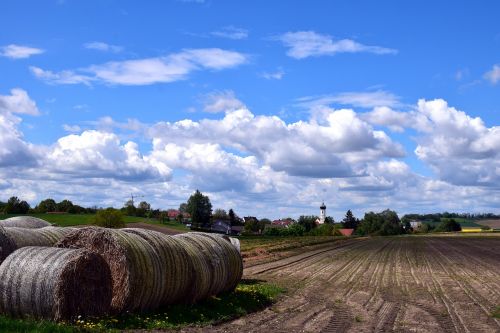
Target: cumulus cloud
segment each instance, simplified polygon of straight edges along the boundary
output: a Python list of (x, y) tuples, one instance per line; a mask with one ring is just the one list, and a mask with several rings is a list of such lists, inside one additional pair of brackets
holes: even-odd
[(224, 91), (220, 92), (216, 92), (208, 94), (204, 97), (204, 105), (205, 103), (204, 110), (205, 112), (214, 113), (231, 111), (239, 109), (244, 107), (244, 104), (238, 99), (236, 97), (233, 91)]
[(204, 119), (197, 122), (186, 120), (173, 123), (159, 123), (152, 127), (150, 134), (157, 144), (161, 142), (182, 145), (186, 143), (209, 143), (232, 147), (242, 153), (257, 157), (264, 164), (276, 171), (283, 171), (291, 175), (320, 178), (327, 177), (347, 177), (362, 173), (364, 162), (385, 156), (396, 157), (404, 156), (404, 150), (400, 145), (392, 141), (384, 132), (373, 130), (369, 124), (359, 119), (353, 110), (329, 110), (325, 113), (323, 125), (313, 121), (287, 124), (277, 116), (254, 116), (246, 107), (226, 113), (225, 117), (219, 120)]
[(500, 82), (500, 65), (496, 64), (495, 64), (492, 69), (484, 74), (484, 78), (489, 81), (493, 84), (496, 84), (499, 80)]
[(247, 29), (239, 28), (232, 26), (227, 26), (218, 30), (211, 32), (211, 35), (214, 36), (218, 37), (231, 39), (236, 40), (246, 39), (248, 36), (248, 31)]
[(114, 61), (99, 65), (92, 65), (86, 68), (77, 70), (70, 70), (58, 72), (52, 72), (35, 67), (31, 67), (33, 74), (37, 77), (49, 83), (58, 84), (77, 84), (79, 83), (88, 84), (93, 81), (110, 84), (125, 85), (149, 85), (159, 83), (167, 83), (186, 79), (193, 71), (206, 70), (222, 70), (236, 67), (247, 62), (248, 58), (246, 55), (233, 51), (224, 50), (217, 48), (208, 48), (206, 49), (188, 49), (161, 57), (138, 59), (122, 61)]
[(22, 59), (31, 57), (33, 55), (41, 54), (45, 52), (43, 49), (19, 45), (12, 44), (2, 47), (0, 47), (0, 56), (9, 57), (7, 58), (16, 59)]
[(22, 114), (35, 115), (39, 115), (40, 112), (35, 102), (29, 97), (28, 93), (24, 90), (19, 88), (15, 88), (10, 91), (11, 95), (0, 95), (0, 113), (15, 113)]
[(438, 99), (433, 101), (419, 100), (417, 108), (418, 113), (427, 117), (429, 123), (423, 128), (416, 128), (424, 134), (417, 138), (417, 147), (414, 152), (420, 159), (430, 164), (442, 179), (454, 184), (465, 185), (500, 186), (500, 128), (496, 126), (488, 128), (479, 117), (473, 118), (469, 116), (464, 112), (449, 106), (446, 101)]
[(121, 145), (120, 140), (116, 134), (92, 130), (85, 131), (79, 135), (74, 134), (60, 138), (49, 150), (44, 161), (45, 166), (49, 171), (87, 178), (113, 178), (130, 181), (146, 180), (151, 178), (158, 179), (160, 178), (167, 179), (171, 176), (171, 169), (162, 163), (152, 162), (146, 157), (142, 156), (138, 149), (138, 145), (131, 141)]
[(93, 41), (93, 42), (86, 43), (82, 46), (87, 49), (96, 50), (106, 52), (118, 53), (122, 51), (123, 51), (123, 47), (121, 46), (109, 44), (102, 42)]
[(313, 31), (298, 31), (296, 32), (288, 32), (275, 38), (283, 43), (284, 46), (288, 48), (287, 55), (296, 59), (302, 59), (314, 56), (331, 56), (340, 53), (360, 53), (360, 52), (377, 54), (381, 55), (386, 54), (396, 54), (398, 50), (377, 46), (373, 46), (365, 45), (350, 39), (334, 40), (331, 36), (324, 34), (320, 34)]

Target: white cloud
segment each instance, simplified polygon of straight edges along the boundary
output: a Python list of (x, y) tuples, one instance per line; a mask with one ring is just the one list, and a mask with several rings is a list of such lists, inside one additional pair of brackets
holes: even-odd
[(248, 31), (247, 29), (239, 28), (232, 26), (228, 26), (224, 27), (219, 30), (211, 32), (211, 35), (218, 37), (231, 39), (236, 40), (246, 39), (248, 36)]
[(280, 41), (288, 48), (287, 55), (296, 59), (302, 59), (313, 56), (330, 56), (339, 53), (359, 53), (361, 52), (379, 54), (396, 54), (398, 50), (377, 46), (371, 46), (362, 44), (350, 39), (334, 40), (331, 36), (317, 33), (313, 31), (299, 31), (295, 32), (288, 32), (275, 38)]
[(31, 47), (12, 44), (2, 47), (0, 47), (0, 55), (6, 57), (13, 59), (22, 59), (31, 57), (33, 55), (41, 54), (45, 52), (43, 49), (36, 48), (32, 47)]
[(365, 108), (371, 108), (384, 106), (387, 107), (394, 107), (400, 105), (399, 97), (389, 92), (382, 90), (370, 92), (346, 92), (337, 94), (317, 96), (311, 96), (299, 98), (297, 101), (297, 106), (311, 108), (321, 106), (326, 106), (334, 104), (351, 106)]
[(424, 134), (417, 138), (417, 147), (414, 151), (418, 157), (433, 167), (441, 179), (454, 184), (461, 185), (500, 186), (500, 127), (487, 127), (479, 117), (472, 118), (464, 112), (448, 106), (446, 101), (440, 99), (431, 101), (419, 100), (417, 112), (428, 119), (427, 126), (416, 129)]
[(496, 84), (499, 80), (500, 82), (500, 65), (496, 64), (495, 64), (492, 69), (484, 74), (484, 78), (489, 81), (493, 84)]
[(39, 115), (40, 112), (35, 102), (31, 99), (26, 91), (22, 89), (16, 88), (11, 90), (11, 95), (0, 95), (0, 113), (13, 113), (35, 115)]
[(262, 77), (268, 80), (281, 80), (285, 74), (285, 73), (282, 68), (278, 68), (276, 71), (272, 72), (263, 72), (259, 75)]
[(362, 173), (365, 162), (383, 157), (397, 157), (405, 155), (402, 147), (392, 141), (383, 131), (375, 131), (365, 122), (358, 118), (352, 110), (328, 110), (324, 113), (323, 126), (315, 121), (287, 124), (276, 116), (255, 116), (246, 108), (232, 111), (228, 111), (223, 119), (217, 120), (204, 119), (197, 122), (185, 120), (174, 123), (160, 123), (152, 127), (150, 134), (156, 144), (174, 143), (180, 145), (191, 143), (206, 143), (217, 144), (235, 149), (242, 153), (257, 157), (264, 164), (276, 171), (284, 171), (291, 175), (319, 178), (328, 177), (347, 177)]
[(93, 42), (85, 43), (83, 46), (87, 49), (97, 50), (99, 51), (117, 53), (123, 51), (123, 47), (121, 46), (109, 44), (103, 42), (99, 42), (95, 41)]
[(42, 69), (34, 66), (30, 66), (31, 72), (38, 78), (50, 84), (82, 84), (89, 85), (95, 79), (89, 76), (78, 74), (73, 71), (67, 70), (55, 73), (51, 71)]
[(81, 127), (77, 125), (73, 125), (63, 124), (63, 128), (66, 132), (75, 133), (81, 132)]
[(205, 103), (204, 110), (205, 112), (214, 113), (231, 111), (239, 109), (244, 107), (243, 103), (235, 97), (234, 91), (224, 91), (222, 92), (218, 92), (207, 94), (204, 99), (204, 105)]
[(158, 83), (167, 83), (186, 79), (191, 72), (201, 70), (220, 70), (233, 68), (246, 63), (248, 59), (246, 55), (234, 51), (230, 51), (217, 48), (210, 48), (206, 49), (188, 49), (162, 57), (149, 58), (123, 61), (114, 61), (99, 65), (93, 65), (86, 68), (75, 71), (71, 70), (55, 73), (35, 67), (31, 67), (32, 72), (39, 78), (44, 80), (49, 83), (60, 84), (75, 84), (79, 83), (88, 84), (93, 81), (96, 81), (109, 84), (128, 85), (148, 85)]
[(136, 143), (130, 141), (122, 145), (118, 136), (112, 133), (102, 132), (92, 130), (90, 131), (85, 131), (79, 135), (71, 135), (60, 138), (48, 151), (46, 158), (43, 162), (45, 167), (51, 172), (86, 178), (112, 178), (130, 181), (135, 181), (151, 179), (168, 179), (171, 175), (171, 169), (161, 163), (150, 161), (147, 156), (142, 156), (139, 151)]

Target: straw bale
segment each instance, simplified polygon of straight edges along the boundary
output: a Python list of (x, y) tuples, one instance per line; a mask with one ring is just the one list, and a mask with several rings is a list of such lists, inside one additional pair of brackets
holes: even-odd
[(86, 316), (104, 315), (109, 312), (112, 294), (111, 274), (108, 266), (102, 257), (89, 251), (80, 249), (65, 249), (50, 247), (30, 247), (20, 248), (10, 255), (0, 266), (0, 312), (17, 317), (30, 317), (56, 320), (73, 319), (79, 315)]
[(155, 250), (160, 258), (162, 271), (161, 278), (159, 282), (163, 284), (163, 296), (161, 301), (161, 305), (172, 304), (184, 298), (189, 289), (191, 289), (194, 275), (193, 267), (190, 263), (188, 253), (181, 243), (171, 236), (156, 231), (137, 228), (120, 229), (126, 232), (135, 234), (141, 237), (149, 243)]
[[(198, 300), (208, 296), (216, 295), (222, 292), (233, 290), (241, 279), (243, 268), (242, 260), (240, 254), (234, 246), (224, 238), (217, 235), (205, 233), (192, 232), (173, 236), (175, 238), (184, 240), (189, 248), (193, 249), (204, 263), (205, 267), (208, 266), (208, 274), (210, 285), (207, 291), (198, 297)], [(202, 271), (195, 269), (197, 275), (202, 274), (206, 275), (207, 271)]]
[(95, 252), (101, 255), (110, 267), (113, 284), (113, 296), (111, 305), (113, 312), (118, 313), (126, 311), (154, 309), (161, 304), (165, 287), (161, 260), (154, 248), (148, 242), (138, 235), (120, 230), (116, 230), (96, 227), (85, 227), (71, 232), (56, 245), (60, 247), (83, 248)]
[(51, 226), (51, 224), (45, 220), (34, 217), (28, 216), (18, 216), (14, 217), (8, 218), (4, 220), (0, 220), (0, 226), (7, 227), (17, 227), (34, 229), (46, 227)]
[(51, 227), (47, 227), (36, 229), (30, 229), (15, 227), (0, 227), (0, 264), (10, 254), (17, 249), (27, 246), (53, 246), (61, 239), (76, 228)]
[[(208, 238), (216, 242), (218, 247), (219, 246), (223, 248), (223, 263), (225, 270), (224, 278), (225, 280), (224, 287), (219, 292), (233, 291), (241, 279), (243, 272), (243, 263), (239, 248), (239, 240), (225, 235), (196, 232), (191, 235), (197, 235)], [(213, 248), (217, 245), (212, 244)]]

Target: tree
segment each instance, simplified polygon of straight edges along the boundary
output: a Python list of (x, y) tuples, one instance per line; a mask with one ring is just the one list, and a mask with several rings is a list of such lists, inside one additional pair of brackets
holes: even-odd
[(448, 219), (444, 220), (436, 227), (435, 231), (442, 232), (446, 232), (461, 231), (462, 229), (460, 224), (453, 219)]
[(133, 200), (128, 200), (125, 204), (124, 206), (125, 210), (125, 214), (128, 216), (135, 216), (136, 214), (136, 208), (134, 204)]
[(352, 211), (350, 210), (348, 210), (342, 222), (344, 226), (344, 228), (351, 229), (355, 229), (358, 227), (359, 221), (359, 220), (354, 217)]
[(319, 218), (316, 216), (300, 216), (298, 222), (298, 224), (302, 225), (304, 228), (306, 232), (308, 232), (314, 228), (316, 227), (316, 220)]
[(63, 200), (57, 204), (57, 211), (62, 212), (69, 212), (73, 206), (73, 204), (71, 201), (67, 200)]
[(120, 211), (112, 208), (108, 208), (103, 210), (99, 210), (95, 215), (93, 223), (99, 226), (109, 228), (121, 228), (125, 226), (123, 215)]
[(144, 217), (147, 216), (150, 211), (151, 207), (150, 204), (145, 201), (141, 201), (135, 211), (135, 215), (140, 217)]
[(390, 210), (386, 210), (380, 213), (376, 213), (372, 212), (366, 213), (364, 218), (359, 225), (357, 229), (357, 233), (363, 235), (396, 235), (400, 234), (404, 232), (402, 225), (396, 212)]
[(40, 213), (42, 213), (53, 212), (57, 210), (57, 205), (55, 201), (53, 199), (49, 198), (48, 199), (42, 200), (35, 208), (36, 211)]
[(187, 211), (187, 203), (181, 203), (178, 210), (182, 213), (186, 213)]
[(216, 209), (213, 214), (213, 218), (219, 220), (228, 220), (229, 218), (229, 217), (225, 210), (218, 208), (220, 209)]
[(26, 201), (20, 201), (20, 199), (16, 197), (10, 197), (8, 201), (4, 208), (4, 213), (7, 214), (25, 214), (29, 212), (30, 206)]
[(192, 223), (192, 228), (207, 228), (210, 223), (210, 219), (212, 211), (212, 206), (210, 200), (208, 196), (204, 196), (199, 190), (195, 190), (197, 191), (191, 195), (187, 203), (187, 212), (191, 215)]
[(229, 211), (228, 215), (229, 221), (231, 226), (235, 225), (236, 221), (236, 214), (235, 214), (233, 209), (231, 208)]
[(325, 222), (323, 223), (328, 224), (334, 224), (335, 222), (334, 218), (330, 216), (328, 216), (325, 218)]

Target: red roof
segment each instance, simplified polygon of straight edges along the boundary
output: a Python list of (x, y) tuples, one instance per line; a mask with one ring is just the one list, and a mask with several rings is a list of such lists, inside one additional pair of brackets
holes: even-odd
[(351, 236), (353, 233), (354, 229), (339, 229), (339, 232), (344, 236)]

